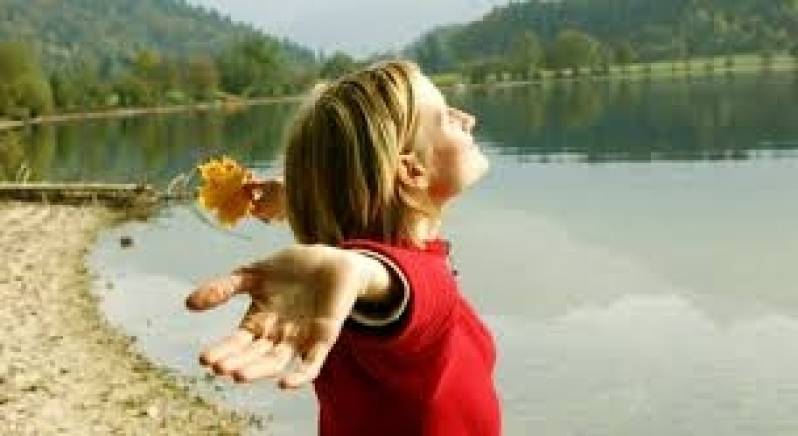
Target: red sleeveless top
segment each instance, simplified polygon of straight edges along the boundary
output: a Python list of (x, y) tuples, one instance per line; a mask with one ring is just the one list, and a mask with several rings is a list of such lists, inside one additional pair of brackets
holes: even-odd
[(314, 384), (320, 407), (319, 427), (321, 436), (463, 435), (498, 436), (501, 432), (500, 409), (493, 378), (496, 356), (494, 342), (486, 327), (460, 293), (448, 261), (448, 242), (441, 240), (430, 241), (422, 248), (389, 245), (372, 241), (358, 240), (346, 242), (342, 247), (370, 251), (389, 261), (404, 277), (409, 287), (409, 301), (402, 317), (391, 326), (373, 330), (348, 321)]

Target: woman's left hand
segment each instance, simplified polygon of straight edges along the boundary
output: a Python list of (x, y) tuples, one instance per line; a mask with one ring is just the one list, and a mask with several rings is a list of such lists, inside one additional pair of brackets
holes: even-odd
[[(241, 383), (280, 375), (280, 388), (296, 388), (316, 378), (356, 300), (372, 287), (371, 282), (380, 283), (379, 289), (387, 289), (388, 272), (374, 260), (350, 251), (319, 245), (295, 245), (282, 250), (251, 266), (237, 270), (233, 274), (204, 283), (188, 297), (186, 303), (190, 310), (206, 310), (224, 304), (233, 294), (248, 294), (251, 298), (251, 305), (234, 334), (201, 353), (201, 363), (209, 366), (219, 375), (229, 375)], [(296, 357), (299, 361), (297, 365), (291, 366)], [(374, 276), (383, 277), (375, 281)]]

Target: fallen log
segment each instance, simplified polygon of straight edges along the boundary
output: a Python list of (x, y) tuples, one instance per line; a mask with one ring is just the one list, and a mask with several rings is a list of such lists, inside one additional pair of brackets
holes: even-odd
[(36, 182), (22, 183), (6, 183), (0, 182), (0, 199), (73, 204), (98, 203), (118, 207), (153, 205), (165, 200), (184, 200), (190, 197), (184, 193), (178, 194), (160, 192), (150, 185), (146, 184), (75, 183), (40, 183)]

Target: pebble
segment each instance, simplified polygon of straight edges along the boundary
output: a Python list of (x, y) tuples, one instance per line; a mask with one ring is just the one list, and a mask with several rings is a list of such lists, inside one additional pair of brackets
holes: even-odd
[(122, 236), (120, 239), (120, 244), (122, 248), (128, 248), (132, 246), (133, 244), (133, 238), (130, 236)]

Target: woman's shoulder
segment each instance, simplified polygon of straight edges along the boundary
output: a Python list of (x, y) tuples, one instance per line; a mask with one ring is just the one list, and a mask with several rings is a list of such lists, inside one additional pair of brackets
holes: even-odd
[(370, 249), (401, 252), (423, 254), (435, 256), (448, 256), (450, 249), (450, 242), (442, 238), (436, 238), (417, 243), (408, 239), (402, 239), (395, 241), (386, 241), (368, 238), (356, 238), (342, 241), (338, 247), (353, 249)]

